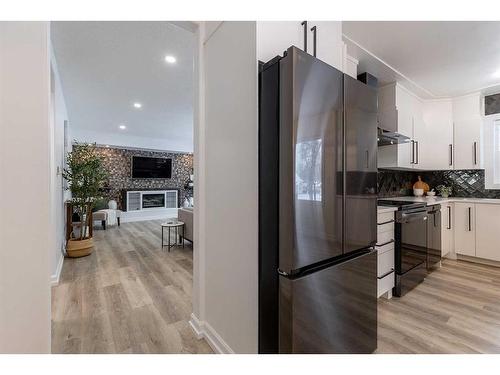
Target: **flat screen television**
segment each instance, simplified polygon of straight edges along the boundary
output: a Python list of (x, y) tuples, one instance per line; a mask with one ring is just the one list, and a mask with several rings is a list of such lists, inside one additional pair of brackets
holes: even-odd
[(172, 168), (172, 159), (170, 158), (149, 157), (137, 156), (132, 156), (132, 178), (171, 178)]

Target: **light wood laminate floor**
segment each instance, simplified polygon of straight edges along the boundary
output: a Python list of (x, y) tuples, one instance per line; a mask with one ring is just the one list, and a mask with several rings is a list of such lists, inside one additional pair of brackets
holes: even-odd
[(106, 230), (95, 230), (94, 235), (95, 244), (94, 251), (90, 256), (75, 259), (65, 258), (59, 285), (52, 288), (52, 353), (212, 353), (211, 349), (205, 340), (197, 340), (188, 323), (191, 314), (192, 278), (192, 248), (188, 241), (185, 248), (173, 248), (170, 253), (161, 249), (161, 220), (130, 223), (124, 223), (119, 227), (110, 227)]
[[(191, 308), (192, 282), (192, 248), (173, 248), (170, 254), (160, 248), (161, 235), (160, 220), (147, 222), (125, 223), (121, 226), (95, 231), (95, 252), (88, 257), (65, 260), (59, 285), (52, 288), (52, 353), (212, 353), (211, 349), (204, 340), (197, 340), (188, 324)], [(500, 353), (500, 268), (459, 261), (445, 260), (442, 267), (429, 275), (424, 282), (401, 298), (379, 299), (378, 310), (378, 353)]]
[(418, 286), (402, 297), (389, 300), (383, 298), (379, 299), (378, 310), (378, 346), (377, 353), (500, 353), (500, 268), (461, 261), (445, 260), (441, 268), (434, 271)]

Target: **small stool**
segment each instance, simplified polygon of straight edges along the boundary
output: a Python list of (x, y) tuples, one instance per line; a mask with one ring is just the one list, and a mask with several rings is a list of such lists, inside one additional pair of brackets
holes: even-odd
[[(168, 250), (170, 253), (170, 249), (178, 244), (178, 234), (179, 236), (178, 229), (182, 227), (182, 237), (184, 237), (184, 222), (171, 220), (173, 221), (168, 221), (161, 224), (162, 230), (162, 247), (167, 246)], [(170, 237), (171, 229), (175, 228), (175, 235), (176, 235), (174, 244), (172, 246)], [(167, 235), (168, 240), (167, 245), (165, 245), (164, 244), (164, 228), (167, 228), (168, 236)], [(182, 246), (184, 249), (184, 241), (182, 241)]]

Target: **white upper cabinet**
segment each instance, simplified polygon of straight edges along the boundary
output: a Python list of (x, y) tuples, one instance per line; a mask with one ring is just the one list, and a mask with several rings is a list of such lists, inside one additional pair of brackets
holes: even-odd
[(314, 42), (314, 33), (311, 29), (316, 26), (316, 57), (341, 71), (344, 71), (344, 44), (342, 41), (342, 26), (341, 22), (335, 21), (308, 21), (308, 53), (313, 54)]
[[(281, 56), (292, 45), (304, 50), (304, 28), (299, 21), (259, 21), (257, 24), (257, 58), (261, 61), (266, 62), (279, 55)], [(312, 55), (314, 46), (312, 27), (316, 26), (316, 57), (342, 71), (344, 63), (344, 45), (342, 41), (341, 21), (308, 21), (307, 26), (307, 52)]]
[(430, 153), (426, 152), (427, 146), (426, 133), (425, 124), (423, 118), (423, 104), (421, 100), (415, 96), (411, 96), (410, 99), (411, 99), (412, 111), (411, 110), (412, 118), (412, 125), (413, 133), (412, 137), (413, 157), (413, 169), (427, 169), (427, 157)]
[(277, 56), (282, 56), (284, 51), (293, 45), (301, 49), (304, 49), (304, 39), (303, 28), (299, 22), (281, 21), (259, 21), (257, 24), (257, 58), (261, 61), (266, 62)]
[(423, 151), (423, 141), (424, 135), (422, 113), (422, 103), (418, 98), (396, 83), (379, 88), (378, 104), (379, 102), (379, 127), (386, 131), (398, 133), (409, 138), (408, 142), (398, 144), (382, 146), (378, 147), (378, 167), (383, 168), (406, 169), (424, 168), (425, 162)]
[(445, 100), (423, 101), (423, 120), (425, 128), (424, 156), (421, 157), (425, 159), (425, 168), (429, 170), (440, 170), (453, 169), (453, 131), (452, 102), (449, 98)]
[(411, 138), (413, 137), (413, 124), (412, 119), (414, 107), (412, 95), (398, 84), (394, 83), (379, 88), (378, 96), (379, 116), (379, 127), (385, 130), (401, 134)]
[(480, 94), (476, 93), (462, 97), (454, 98), (452, 102), (452, 108), (454, 127), (454, 169), (481, 169), (481, 136), (482, 118), (480, 112), (481, 107)]

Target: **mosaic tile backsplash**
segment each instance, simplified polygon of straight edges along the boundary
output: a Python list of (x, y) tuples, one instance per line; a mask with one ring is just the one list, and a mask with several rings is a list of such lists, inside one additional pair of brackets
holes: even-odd
[[(188, 153), (182, 153), (160, 152), (144, 150), (138, 150), (115, 148), (97, 147), (98, 153), (104, 157), (104, 165), (109, 174), (105, 196), (106, 199), (113, 199), (117, 201), (120, 207), (122, 207), (122, 189), (163, 189), (174, 188), (179, 189), (179, 199), (181, 206), (185, 197), (192, 197), (192, 189), (186, 189), (186, 185), (192, 172), (193, 166), (193, 155)], [(131, 179), (131, 157), (134, 156), (163, 157), (172, 158), (172, 178), (168, 179)]]
[(399, 171), (379, 169), (378, 178), (378, 191), (379, 197), (393, 197), (398, 196), (413, 195), (412, 188), (413, 184), (418, 180), (419, 175), (424, 182), (428, 183), (431, 189), (435, 188), (439, 185), (452, 186), (452, 196), (459, 197), (490, 198), (500, 198), (500, 190), (493, 190), (485, 189), (485, 183), (484, 170), (457, 170), (435, 171)]

